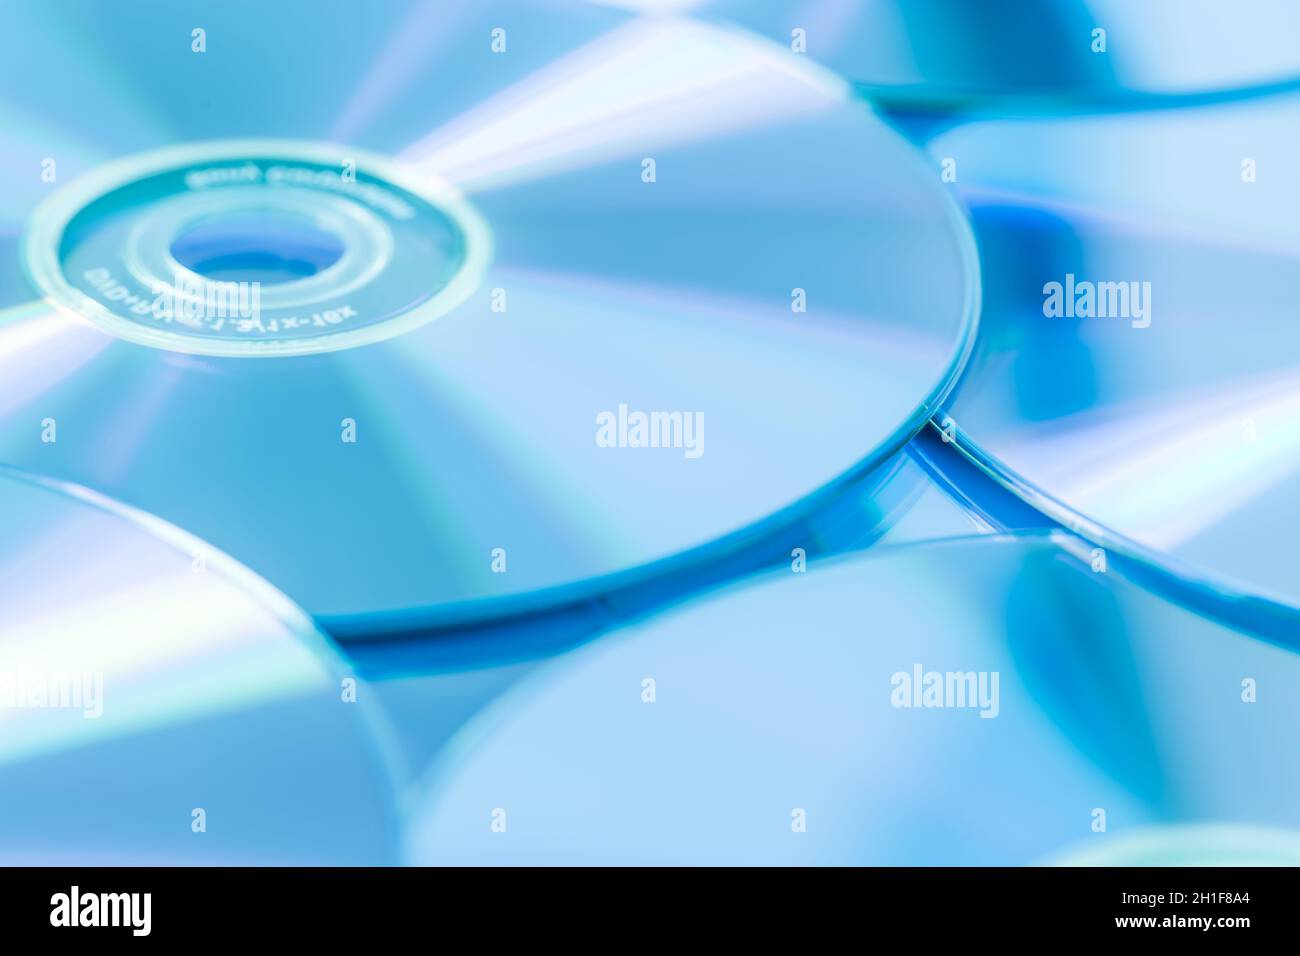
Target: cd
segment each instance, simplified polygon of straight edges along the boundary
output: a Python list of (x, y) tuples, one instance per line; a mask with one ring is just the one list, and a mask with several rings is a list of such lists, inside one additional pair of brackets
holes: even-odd
[(985, 537), (890, 548), (775, 573), (609, 635), (532, 673), (464, 727), (430, 770), (409, 831), (411, 860), (433, 864), (1040, 865), (1089, 842), (1097, 850), (1159, 824), (1194, 823), (1295, 829), (1300, 820), (1300, 765), (1276, 755), (1290, 752), (1300, 704), (1289, 690), (1300, 676), (1295, 655), (1227, 629), (1157, 598), (1098, 562), (1079, 538), (1057, 534)]
[(951, 438), (1002, 482), (1057, 520), (1193, 583), (1211, 610), (1295, 645), (1300, 634), (1300, 576), (1291, 552), (1300, 534), (1300, 427), (1296, 358), (1300, 345), (1290, 293), (1300, 272), (1300, 247), (1290, 213), (1300, 195), (1300, 177), (1291, 160), (1300, 150), (1300, 97), (1288, 94), (1248, 104), (1142, 117), (1140, 154), (1134, 154), (1134, 122), (1115, 117), (973, 124), (937, 140), (935, 151), (962, 157), (965, 197), (976, 225), (986, 286), (980, 339), (959, 391), (940, 415)]
[[(968, 227), (933, 167), (821, 67), (738, 29), (578, 3), (378, 4), (374, 18), (326, 17), (303, 3), (141, 4), (110, 12), (57, 3), (5, 9), (3, 29), (33, 38), (17, 59), (0, 65), (21, 175), (4, 181), (10, 223), (30, 218), (19, 248), (27, 286), (7, 285), (0, 334), (0, 460), (90, 487), (176, 524), (244, 563), (313, 614), (358, 633), (379, 613), (430, 623), (475, 621), (589, 597), (616, 583), (716, 566), (760, 534), (780, 533), (872, 471), (922, 426), (957, 375), (974, 329), (979, 285)], [(75, 57), (113, 62), (91, 97)]]
[(403, 777), (381, 712), (302, 612), (247, 570), (163, 523), (79, 489), (0, 470), (0, 752), (0, 863), (7, 865), (377, 864), (395, 861), (398, 844), (396, 789)]
[(1293, 40), (1300, 32), (1300, 9), (1286, 0), (1245, 0), (1228, 6), (1216, 0), (1058, 0), (1005, 0), (977, 4), (962, 0), (869, 0), (861, 3), (818, 0), (706, 0), (685, 5), (694, 11), (732, 18), (800, 53), (820, 60), (849, 78), (874, 103), (903, 112), (934, 113), (990, 110), (1029, 113), (1130, 110), (1237, 99), (1300, 85), (1300, 51)]

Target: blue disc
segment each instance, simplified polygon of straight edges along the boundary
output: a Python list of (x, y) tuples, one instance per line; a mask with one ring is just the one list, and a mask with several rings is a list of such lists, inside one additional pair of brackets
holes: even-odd
[(1300, 28), (1300, 8), (1287, 0), (1247, 0), (1229, 5), (1213, 0), (1055, 0), (998, 0), (994, 3), (971, 3), (966, 0), (868, 0), (861, 2), (766, 0), (703, 0), (690, 8), (702, 14), (734, 19), (802, 55), (817, 59), (845, 75), (871, 101), (903, 113), (937, 114), (970, 112), (1049, 114), (1080, 111), (1134, 110), (1189, 105), (1257, 96), (1300, 85), (1300, 50), (1294, 40)]
[[(6, 102), (84, 138), (60, 148), (17, 136), (15, 151), (37, 174), (0, 180), (0, 208), (28, 219), (23, 255), (32, 281), (0, 316), (0, 460), (81, 484), (168, 520), (242, 561), (307, 609), (354, 634), (416, 622), (450, 625), (537, 610), (676, 575), (693, 580), (780, 536), (869, 475), (919, 429), (957, 377), (976, 325), (978, 281), (969, 229), (938, 169), (856, 99), (848, 85), (816, 64), (739, 29), (676, 18), (641, 18), (589, 3), (384, 4), (390, 17), (320, 19), (315, 3), (230, 4), (202, 12), (206, 52), (195, 52), (193, 12), (162, 2), (73, 16), (58, 2), (0, 12), (0, 28), (34, 37), (21, 76), (0, 65)], [(92, 111), (68, 73), (65, 49), (84, 45), (114, 59), (121, 83), (102, 83)], [(270, 110), (262, 77), (270, 50), (293, 79)], [(42, 157), (53, 151), (55, 181), (41, 181)], [(41, 441), (43, 420), (58, 421), (58, 442)]]
[(941, 414), (952, 439), (1008, 487), (1057, 520), (1177, 577), (1213, 612), (1295, 644), (1300, 640), (1300, 570), (1292, 555), (1300, 530), (1300, 373), (1300, 339), (1292, 299), (1300, 264), (1300, 248), (1290, 211), (1300, 200), (1300, 176), (1290, 159), (1300, 148), (1300, 95), (1292, 94), (1251, 103), (1143, 116), (1135, 155), (1133, 119), (1105, 117), (975, 123), (946, 134), (932, 145), (936, 153), (959, 156), (983, 262), (985, 293), (979, 342), (959, 389)]
[(385, 864), (397, 860), (397, 788), (402, 778), (383, 715), (315, 626), (283, 596), (225, 556), (175, 528), (83, 489), (24, 476), (0, 470), (0, 776), (0, 863), (7, 865), (266, 865)]
[[(1087, 851), (1122, 863), (1155, 825), (1216, 825), (1238, 833), (1197, 844), (1236, 861), (1260, 854), (1252, 828), (1300, 829), (1300, 763), (1287, 759), (1300, 709), (1292, 689), (1300, 676), (1297, 657), (1151, 596), (1074, 536), (1059, 534), (942, 541), (791, 567), (609, 634), (534, 671), (471, 720), (441, 752), (408, 830), (409, 858), (423, 864), (596, 865), (1039, 865)], [(1295, 853), (1279, 844), (1272, 860)]]

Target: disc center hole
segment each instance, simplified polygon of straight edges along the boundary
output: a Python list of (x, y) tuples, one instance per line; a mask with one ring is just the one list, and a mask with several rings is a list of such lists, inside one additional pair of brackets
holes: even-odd
[(207, 217), (189, 225), (175, 238), (170, 247), (171, 254), (181, 265), (211, 281), (230, 282), (258, 282), (268, 285), (285, 283), (313, 276), (337, 262), (345, 252), (342, 237), (320, 227), (309, 218), (280, 210), (265, 209)]

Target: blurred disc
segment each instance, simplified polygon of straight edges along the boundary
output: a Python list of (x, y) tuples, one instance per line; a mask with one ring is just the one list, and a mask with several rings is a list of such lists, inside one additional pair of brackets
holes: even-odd
[[(716, 565), (758, 535), (790, 527), (901, 447), (946, 393), (968, 349), (978, 292), (968, 229), (932, 167), (821, 68), (738, 30), (575, 3), (375, 4), (374, 16), (320, 18), (314, 2), (188, 7), (168, 0), (101, 17), (56, 16), (61, 4), (3, 12), (40, 49), (73, 45), (117, 64), (94, 109), (187, 136), (242, 136), (139, 153), (169, 135), (116, 136), (59, 89), (67, 56), (22, 57), (24, 71), (0, 70), (18, 111), (38, 113), (49, 127), (100, 136), (93, 149), (70, 146), (58, 168), (91, 170), (59, 190), (37, 176), (47, 141), (23, 144), (34, 174), (3, 185), (5, 208), (33, 216), (23, 252), (34, 286), (53, 305), (15, 304), (0, 320), (0, 459), (95, 488), (183, 527), (247, 564), (311, 612), (364, 623), (373, 612), (416, 610), (421, 622), (474, 620), (591, 596), (613, 583)], [(284, 103), (265, 111), (268, 60), (293, 78)], [(231, 299), (213, 299), (215, 282), (250, 282)], [(207, 52), (191, 51), (191, 28), (204, 22)], [(58, 443), (41, 441), (43, 421), (57, 421)]]
[(383, 726), (361, 688), (355, 704), (342, 702), (344, 671), (323, 638), (299, 610), (250, 573), (177, 531), (84, 492), (3, 472), (0, 476), (0, 763), (0, 861), (6, 865), (373, 864), (392, 862), (396, 841), (394, 778), (385, 754)]
[(1300, 706), (1293, 693), (1300, 663), (1294, 655), (1235, 633), (1151, 596), (1110, 570), (1099, 573), (1083, 541), (1059, 534), (934, 543), (808, 566), (694, 602), (553, 661), (500, 698), (459, 732), (432, 773), (411, 829), (410, 857), (420, 863), (1016, 865), (1038, 863), (1084, 840), (1099, 848), (1153, 823), (1200, 821), (1294, 828), (1300, 820), (1300, 765), (1288, 759)]
[(1001, 0), (975, 4), (963, 0), (704, 0), (660, 3), (629, 0), (627, 6), (684, 8), (730, 18), (826, 64), (855, 82), (864, 95), (883, 106), (920, 112), (978, 110), (1053, 112), (1076, 110), (1129, 110), (1254, 95), (1300, 83), (1300, 8), (1287, 0), (1247, 0), (1229, 5), (1213, 0), (1065, 0), (1046, 4), (1036, 0)]
[(1142, 828), (1099, 846), (1082, 843), (1073, 851), (1049, 862), (1062, 866), (1132, 866), (1155, 867), (1186, 866), (1300, 866), (1300, 833), (1290, 830), (1222, 824), (1150, 827)]
[(959, 392), (944, 408), (954, 438), (1006, 485), (1061, 522), (1194, 581), (1218, 612), (1250, 625), (1259, 601), (1288, 618), (1291, 643), (1300, 635), (1300, 571), (1292, 556), (1300, 525), (1300, 329), (1295, 321), (1294, 290), (1300, 271), (1300, 247), (1291, 213), (1300, 195), (1300, 176), (1291, 160), (1300, 148), (1300, 96), (1286, 96), (1241, 106), (1130, 118), (1105, 118), (973, 124), (936, 141), (935, 151), (961, 157), (966, 195), (977, 231), (986, 285), (980, 338)]

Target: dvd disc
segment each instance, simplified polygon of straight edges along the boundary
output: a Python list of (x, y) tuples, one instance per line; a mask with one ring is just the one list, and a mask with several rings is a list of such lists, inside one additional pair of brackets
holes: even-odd
[(423, 863), (1014, 865), (1043, 863), (1090, 839), (1095, 849), (1159, 823), (1190, 822), (1293, 828), (1300, 822), (1300, 764), (1276, 756), (1290, 751), (1300, 703), (1288, 690), (1300, 676), (1295, 655), (1248, 638), (1151, 596), (1096, 560), (1077, 537), (1059, 534), (932, 543), (808, 566), (699, 600), (552, 662), (509, 691), (454, 737), (431, 774), (410, 831), (412, 860)]
[(1011, 489), (1055, 518), (1113, 547), (1157, 563), (1197, 585), (1219, 613), (1255, 627), (1248, 616), (1266, 612), (1278, 637), (1300, 636), (1300, 574), (1291, 553), (1300, 533), (1299, 336), (1290, 299), (1300, 267), (1300, 246), (1289, 214), (1300, 194), (1300, 176), (1290, 159), (1300, 151), (1300, 97), (1286, 96), (1250, 104), (1142, 118), (1140, 160), (1129, 150), (1136, 132), (1131, 121), (1114, 118), (975, 124), (940, 138), (934, 149), (962, 157), (966, 195), (977, 228), (986, 286), (980, 341), (959, 392), (942, 413), (952, 438)]
[(396, 795), (401, 765), (389, 758), (385, 725), (364, 687), (343, 684), (351, 677), (304, 614), (255, 576), (173, 528), (80, 490), (0, 471), (0, 759), (0, 862), (6, 865), (375, 864), (392, 862), (397, 845)]
[[(0, 460), (89, 486), (173, 522), (241, 560), (315, 615), (350, 617), (418, 607), (423, 620), (464, 621), (596, 593), (609, 582), (719, 561), (756, 532), (797, 520), (901, 446), (935, 408), (962, 363), (974, 324), (977, 283), (970, 235), (934, 168), (818, 66), (734, 28), (648, 17), (580, 3), (378, 4), (385, 16), (321, 18), (317, 3), (142, 4), (70, 15), (62, 2), (5, 9), (3, 29), (33, 38), (18, 60), (0, 65), (12, 123), (39, 117), (9, 158), (31, 174), (4, 181), (10, 221), (31, 215), (21, 252), (31, 282), (0, 323)], [(91, 101), (68, 53), (114, 63)]]
[(975, 4), (960, 0), (868, 0), (860, 3), (817, 0), (708, 0), (686, 4), (694, 11), (729, 17), (793, 49), (824, 62), (856, 83), (863, 94), (881, 106), (919, 112), (982, 110), (1056, 113), (1075, 110), (1126, 110), (1239, 98), (1300, 84), (1300, 51), (1293, 40), (1300, 32), (1300, 9), (1286, 0), (1248, 0), (1228, 6), (1215, 0), (1066, 0), (1047, 4), (1034, 0), (1012, 0)]

